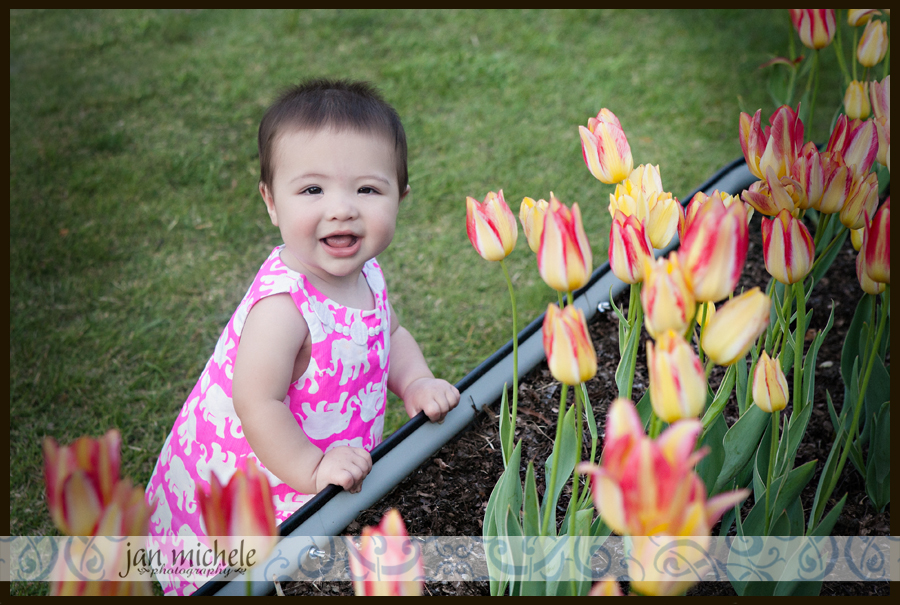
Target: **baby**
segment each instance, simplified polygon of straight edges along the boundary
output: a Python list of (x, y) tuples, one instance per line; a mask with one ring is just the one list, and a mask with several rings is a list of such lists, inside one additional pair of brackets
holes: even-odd
[[(283, 242), (269, 255), (219, 339), (215, 351), (183, 407), (163, 447), (145, 496), (157, 506), (151, 520), (151, 536), (205, 536), (195, 490), (208, 490), (213, 472), (224, 485), (241, 464), (256, 463), (269, 479), (278, 524), (330, 483), (358, 493), (372, 466), (370, 451), (381, 442), (387, 388), (400, 397), (410, 418), (422, 411), (433, 421), (440, 421), (460, 400), (456, 387), (434, 377), (412, 335), (402, 327), (388, 301), (384, 278), (375, 257), (391, 244), (401, 201), (409, 194), (405, 132), (396, 112), (366, 83), (312, 80), (289, 90), (266, 112), (259, 127), (260, 191), (272, 223), (279, 228)], [(192, 583), (162, 581), (167, 592), (192, 592)]]

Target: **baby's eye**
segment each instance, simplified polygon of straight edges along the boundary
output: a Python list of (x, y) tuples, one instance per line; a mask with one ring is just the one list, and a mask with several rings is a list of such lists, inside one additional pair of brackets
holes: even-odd
[(359, 188), (358, 193), (363, 194), (378, 194), (379, 192), (378, 190), (372, 187), (368, 186), (364, 186)]
[(318, 195), (322, 193), (321, 187), (315, 186), (310, 186), (301, 191), (302, 194), (311, 195)]

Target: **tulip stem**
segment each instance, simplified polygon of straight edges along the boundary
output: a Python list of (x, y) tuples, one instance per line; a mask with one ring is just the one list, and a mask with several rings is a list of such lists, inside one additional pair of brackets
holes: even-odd
[(771, 413), (771, 431), (770, 450), (767, 474), (765, 508), (765, 536), (769, 533), (771, 521), (770, 496), (772, 489), (772, 482), (778, 445), (778, 435), (780, 426), (779, 417), (780, 412), (776, 410)]
[[(636, 330), (640, 331), (643, 323), (643, 314), (640, 299), (641, 283), (631, 284), (628, 317), (628, 328), (626, 332), (626, 342), (630, 342), (633, 335), (632, 331)], [(620, 364), (623, 362), (627, 364), (626, 382), (624, 391), (619, 393), (619, 397), (631, 400), (638, 347), (632, 347), (630, 358), (620, 360)]]
[(518, 341), (517, 318), (517, 309), (515, 296), (512, 282), (504, 259), (500, 259), (500, 264), (503, 270), (506, 280), (510, 296), (512, 309), (513, 351), (513, 388), (511, 414), (511, 429), (509, 433), (509, 442), (505, 451), (512, 453), (513, 449), (517, 412), (518, 386)]
[(805, 402), (802, 397), (802, 380), (803, 358), (803, 349), (805, 340), (806, 322), (806, 298), (802, 280), (794, 284), (793, 283), (794, 297), (796, 299), (797, 315), (795, 334), (794, 369), (793, 384), (794, 396), (794, 410), (799, 414), (803, 409)]
[(852, 80), (857, 80), (857, 55), (856, 50), (858, 46), (858, 28), (854, 28), (854, 39), (852, 49), (853, 47), (852, 74)]
[[(546, 498), (550, 496), (555, 486), (558, 469), (559, 460), (561, 453), (559, 450), (562, 433), (562, 427), (565, 415), (566, 409), (568, 385), (562, 382), (561, 396), (558, 408), (558, 417), (556, 433), (554, 444), (553, 459), (550, 480), (546, 485), (545, 490), (545, 506), (541, 535), (547, 536), (549, 529), (549, 523), (552, 506), (546, 501)], [(554, 535), (556, 535), (556, 528), (554, 527)]]
[[(577, 460), (582, 460), (582, 454), (583, 435), (582, 416), (582, 388), (580, 384), (574, 391), (575, 396), (576, 416), (576, 444)], [(577, 504), (578, 500), (578, 496), (580, 477), (578, 472), (572, 474), (573, 482), (572, 494), (571, 501)]]
[(834, 40), (834, 46), (839, 66), (842, 73), (845, 79), (845, 89), (852, 79), (848, 71), (844, 58), (841, 40), (841, 28), (838, 23), (836, 30), (836, 34)]

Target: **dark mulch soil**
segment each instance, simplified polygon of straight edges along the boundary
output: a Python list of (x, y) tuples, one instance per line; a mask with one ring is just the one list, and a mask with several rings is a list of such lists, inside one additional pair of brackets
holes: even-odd
[[(373, 507), (364, 511), (344, 532), (357, 535), (363, 526), (376, 525), (389, 508), (399, 509), (411, 536), (481, 536), (485, 503), (503, 470), (497, 427), (497, 403), (490, 410), (486, 408), (460, 436), (440, 450)], [(802, 495), (804, 510), (809, 510), (821, 470), (835, 436), (826, 404), (826, 389), (840, 410), (844, 389), (840, 374), (840, 357), (843, 340), (861, 293), (855, 274), (855, 254), (848, 240), (828, 274), (816, 287), (808, 306), (813, 311), (812, 330), (824, 328), (831, 304), (834, 308), (834, 324), (820, 351), (817, 360), (815, 407), (795, 464), (819, 459), (817, 474)], [(522, 462), (535, 461), (539, 494), (543, 489), (542, 464), (551, 452), (559, 402), (559, 386), (543, 363), (530, 372), (519, 386), (519, 411), (515, 438), (523, 440)], [(890, 505), (879, 514), (867, 499), (863, 480), (848, 460), (827, 511), (845, 492), (850, 494), (832, 536), (890, 535)], [(614, 377), (619, 358), (617, 317), (611, 312), (597, 314), (589, 327), (598, 354), (598, 373), (587, 386), (601, 435), (608, 407), (617, 393)], [(748, 260), (737, 291), (757, 286), (764, 288), (769, 278), (762, 260), (759, 217), (753, 217)], [(821, 595), (889, 595), (891, 587), (885, 582), (825, 582)], [(321, 583), (290, 583), (283, 586), (287, 595), (353, 595), (350, 582), (325, 582)], [(489, 595), (487, 582), (427, 583), (425, 593), (432, 595)], [(704, 582), (691, 589), (690, 595), (736, 595), (729, 582)], [(638, 401), (648, 384), (643, 350), (638, 357), (633, 396)], [(737, 408), (732, 402), (725, 412), (729, 426), (737, 419)], [(710, 379), (715, 389), (723, 373), (719, 368)], [(589, 436), (586, 432), (583, 460), (589, 457)], [(569, 496), (564, 492), (560, 505), (563, 511)], [(618, 304), (628, 304), (627, 294)], [(807, 346), (815, 333), (809, 331)]]

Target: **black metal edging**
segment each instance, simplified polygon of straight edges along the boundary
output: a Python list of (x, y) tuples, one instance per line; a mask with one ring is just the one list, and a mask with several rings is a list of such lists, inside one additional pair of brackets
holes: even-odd
[[(288, 519), (279, 526), (279, 536), (286, 537), (321, 510), (326, 504), (343, 491), (339, 486), (329, 485), (300, 508)], [(420, 412), (371, 451), (373, 465), (428, 422), (424, 412)], [(496, 365), (512, 354), (513, 342), (511, 338), (502, 346), (455, 385), (461, 393), (468, 389)], [(740, 157), (721, 168), (702, 184), (680, 200), (685, 206), (697, 193), (710, 189), (725, 177), (746, 164), (744, 158)], [(572, 294), (576, 300), (588, 291), (601, 279), (609, 273), (610, 266), (608, 260), (593, 272), (587, 284)], [(532, 337), (542, 326), (545, 314), (542, 313), (519, 332), (517, 339), (520, 344)], [(213, 579), (199, 588), (194, 594), (198, 596), (215, 594), (230, 581)], [(676, 242), (666, 248), (664, 253), (678, 246)]]

